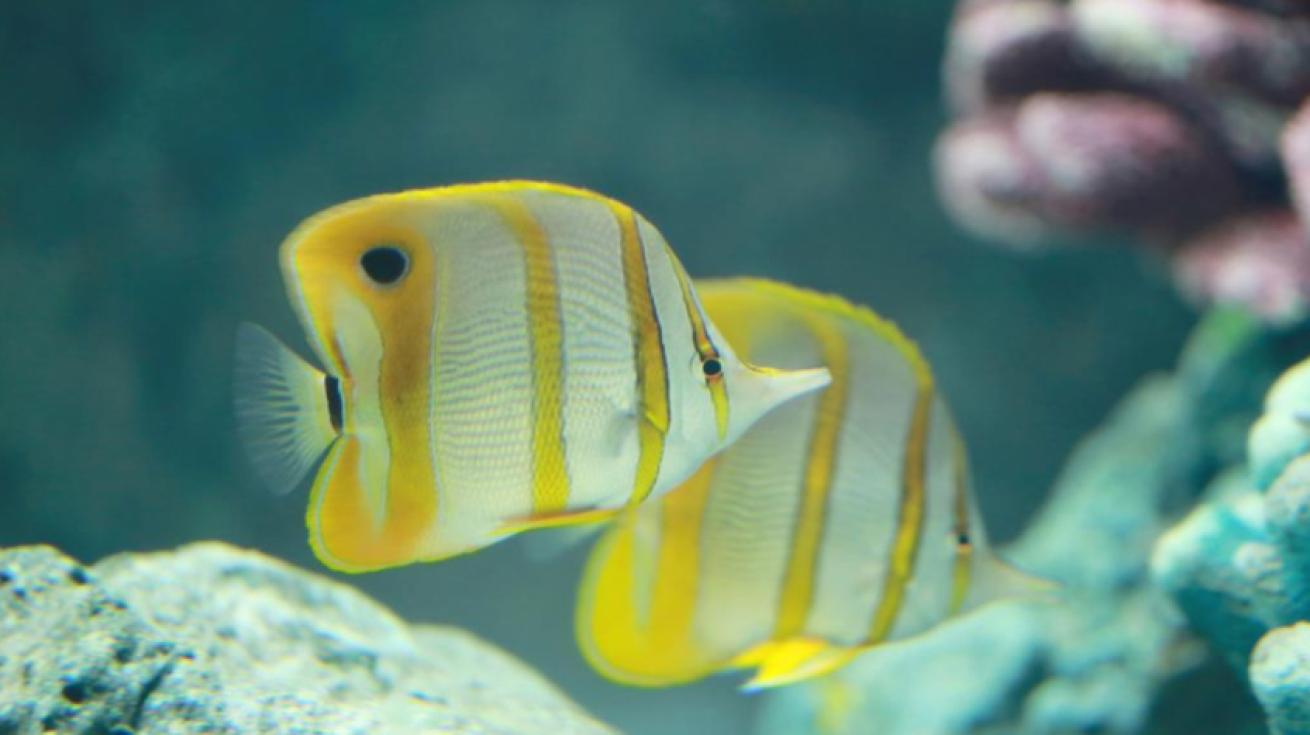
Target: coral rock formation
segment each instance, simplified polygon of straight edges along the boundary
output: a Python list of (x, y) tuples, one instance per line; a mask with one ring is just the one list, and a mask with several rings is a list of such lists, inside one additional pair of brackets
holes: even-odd
[(1203, 302), (1241, 303), (1273, 322), (1302, 317), (1310, 300), (1310, 272), (1303, 251), (1309, 249), (1305, 224), (1310, 201), (1310, 44), (1310, 5), (1288, 2), (1244, 3), (1197, 0), (964, 0), (956, 10), (945, 67), (948, 94), (959, 119), (940, 139), (936, 159), (938, 185), (948, 208), (964, 226), (994, 240), (1023, 246), (1062, 230), (1122, 232), (1175, 255), (1178, 280), (1190, 296)]
[(1264, 413), (1249, 432), (1247, 466), (1236, 466), (1208, 492), (1208, 498), (1159, 540), (1153, 562), (1156, 579), (1171, 593), (1191, 624), (1237, 669), (1248, 669), (1252, 690), (1266, 711), (1271, 731), (1280, 735), (1310, 732), (1310, 596), (1310, 360), (1289, 369), (1268, 391)]

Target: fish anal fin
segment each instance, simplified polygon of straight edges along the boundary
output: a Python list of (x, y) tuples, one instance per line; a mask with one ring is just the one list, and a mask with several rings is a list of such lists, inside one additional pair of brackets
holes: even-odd
[(733, 667), (755, 667), (754, 675), (740, 688), (748, 692), (789, 684), (828, 673), (846, 665), (864, 650), (859, 647), (840, 646), (818, 638), (802, 637), (778, 641), (771, 641), (748, 650), (734, 659)]
[(620, 509), (600, 508), (598, 509), (581, 509), (539, 514), (510, 519), (504, 522), (498, 530), (498, 534), (509, 535), (534, 530), (598, 523), (610, 520), (619, 513)]
[(235, 357), (234, 404), (239, 434), (258, 476), (276, 493), (291, 492), (324, 454), (337, 435), (326, 389), (328, 378), (296, 355), (268, 332), (257, 325), (242, 322), (237, 332)]

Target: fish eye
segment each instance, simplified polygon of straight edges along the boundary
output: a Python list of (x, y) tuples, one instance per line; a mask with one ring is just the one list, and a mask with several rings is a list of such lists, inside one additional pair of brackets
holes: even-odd
[(409, 259), (406, 253), (396, 246), (390, 245), (382, 245), (370, 249), (361, 256), (360, 264), (368, 278), (378, 285), (390, 285), (396, 283), (406, 274), (409, 264)]
[(705, 376), (711, 378), (721, 375), (723, 367), (719, 359), (711, 358), (702, 362), (702, 368)]

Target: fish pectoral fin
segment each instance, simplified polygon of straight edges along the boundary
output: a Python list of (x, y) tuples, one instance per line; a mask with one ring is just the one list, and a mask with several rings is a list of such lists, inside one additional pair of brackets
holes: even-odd
[(243, 322), (239, 327), (236, 342), (234, 398), (238, 432), (257, 473), (270, 488), (279, 493), (291, 492), (319, 461), (338, 436), (326, 389), (330, 378), (301, 359), (263, 328)]
[(602, 509), (580, 509), (538, 514), (510, 519), (504, 522), (497, 531), (498, 534), (510, 535), (526, 531), (605, 522), (611, 519), (619, 513), (620, 509), (600, 508)]
[(738, 668), (755, 667), (755, 674), (740, 688), (748, 692), (794, 683), (808, 678), (820, 676), (837, 669), (853, 660), (864, 649), (837, 646), (818, 638), (794, 638), (762, 644), (743, 653), (733, 660), (733, 666)]

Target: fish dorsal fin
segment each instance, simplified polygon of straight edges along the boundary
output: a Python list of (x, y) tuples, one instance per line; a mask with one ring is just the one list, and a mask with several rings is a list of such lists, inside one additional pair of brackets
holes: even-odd
[(257, 474), (274, 492), (285, 493), (294, 489), (322, 456), (337, 436), (328, 399), (329, 378), (297, 356), (262, 327), (242, 322), (237, 331), (235, 364), (234, 403), (239, 434)]
[(865, 306), (856, 304), (838, 295), (823, 293), (768, 279), (746, 277), (719, 281), (711, 280), (706, 283), (730, 285), (736, 283), (776, 297), (804, 310), (810, 310), (850, 320), (873, 333), (893, 347), (917, 374), (924, 373), (931, 379), (931, 370), (916, 344), (902, 332), (896, 324)]

